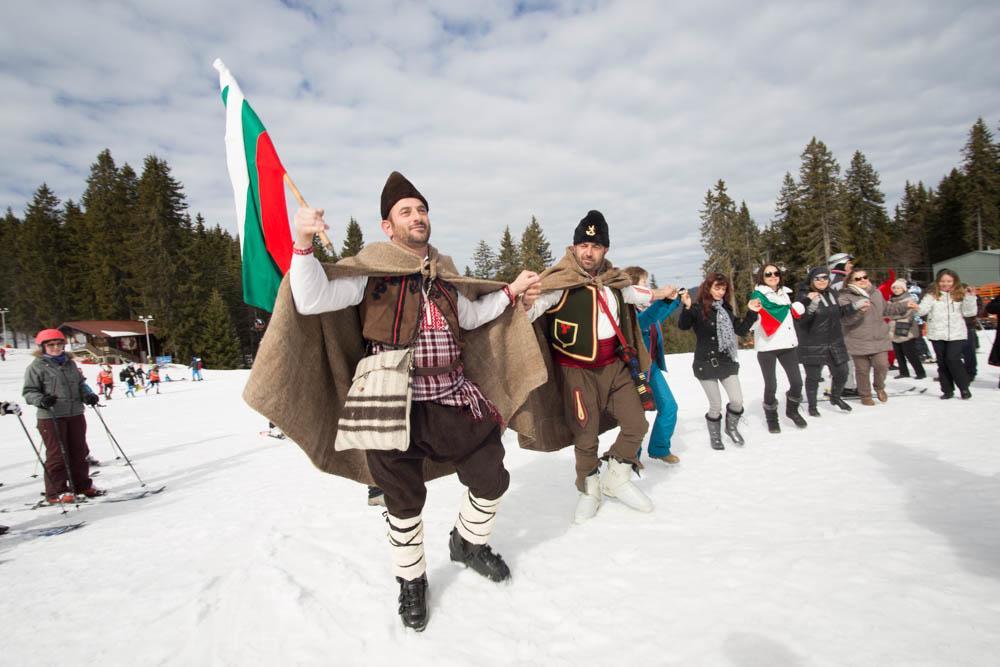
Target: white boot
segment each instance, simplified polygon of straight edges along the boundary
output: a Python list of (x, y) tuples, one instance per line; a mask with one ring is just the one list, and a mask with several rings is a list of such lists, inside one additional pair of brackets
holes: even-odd
[(599, 509), (601, 502), (601, 490), (598, 474), (593, 474), (585, 478), (585, 492), (580, 494), (575, 512), (574, 522), (578, 524), (582, 523), (594, 517)]
[(618, 461), (614, 459), (609, 459), (607, 468), (601, 476), (600, 490), (604, 495), (616, 498), (631, 508), (643, 512), (650, 512), (654, 509), (651, 500), (636, 486), (631, 482), (632, 464)]

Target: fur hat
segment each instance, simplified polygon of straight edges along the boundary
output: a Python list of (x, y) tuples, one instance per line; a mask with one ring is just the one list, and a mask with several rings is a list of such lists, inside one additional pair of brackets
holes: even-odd
[(415, 187), (410, 181), (397, 171), (393, 171), (388, 177), (383, 189), (381, 196), (381, 220), (387, 220), (392, 207), (400, 200), (406, 198), (416, 198), (422, 201), (425, 207), (429, 210), (429, 205), (426, 199)]
[(599, 211), (591, 210), (587, 214), (579, 223), (574, 232), (573, 245), (588, 242), (599, 244), (606, 248), (610, 248), (609, 232), (607, 223), (604, 217)]

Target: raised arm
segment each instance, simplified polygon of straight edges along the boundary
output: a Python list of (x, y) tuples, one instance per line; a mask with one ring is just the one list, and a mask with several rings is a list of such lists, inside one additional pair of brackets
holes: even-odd
[(329, 280), (319, 261), (312, 255), (293, 255), (289, 275), (289, 281), (296, 309), (300, 314), (311, 315), (338, 310), (361, 303), (368, 278), (361, 276)]
[(564, 294), (564, 290), (552, 290), (541, 294), (534, 303), (527, 311), (527, 315), (530, 322), (534, 322), (538, 317), (558, 303)]

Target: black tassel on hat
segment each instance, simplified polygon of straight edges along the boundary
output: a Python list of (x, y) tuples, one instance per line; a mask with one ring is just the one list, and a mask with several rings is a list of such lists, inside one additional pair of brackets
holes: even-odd
[(608, 225), (604, 217), (599, 211), (591, 210), (587, 214), (579, 223), (574, 232), (573, 245), (588, 242), (599, 244), (606, 248), (610, 248), (609, 232)]
[(383, 189), (381, 196), (381, 220), (388, 220), (390, 212), (395, 203), (405, 198), (416, 198), (422, 201), (425, 207), (429, 210), (429, 206), (426, 199), (415, 187), (410, 181), (397, 171), (393, 171), (388, 177)]

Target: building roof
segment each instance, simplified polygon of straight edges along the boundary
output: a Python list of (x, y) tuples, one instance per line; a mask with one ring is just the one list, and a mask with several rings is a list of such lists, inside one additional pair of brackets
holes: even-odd
[[(140, 335), (145, 335), (146, 330), (144, 325), (141, 321), (119, 320), (93, 320), (89, 321), (70, 321), (62, 323), (58, 329), (68, 328), (77, 330), (89, 335), (113, 338)], [(155, 334), (157, 330), (155, 326), (149, 326), (149, 334)]]

